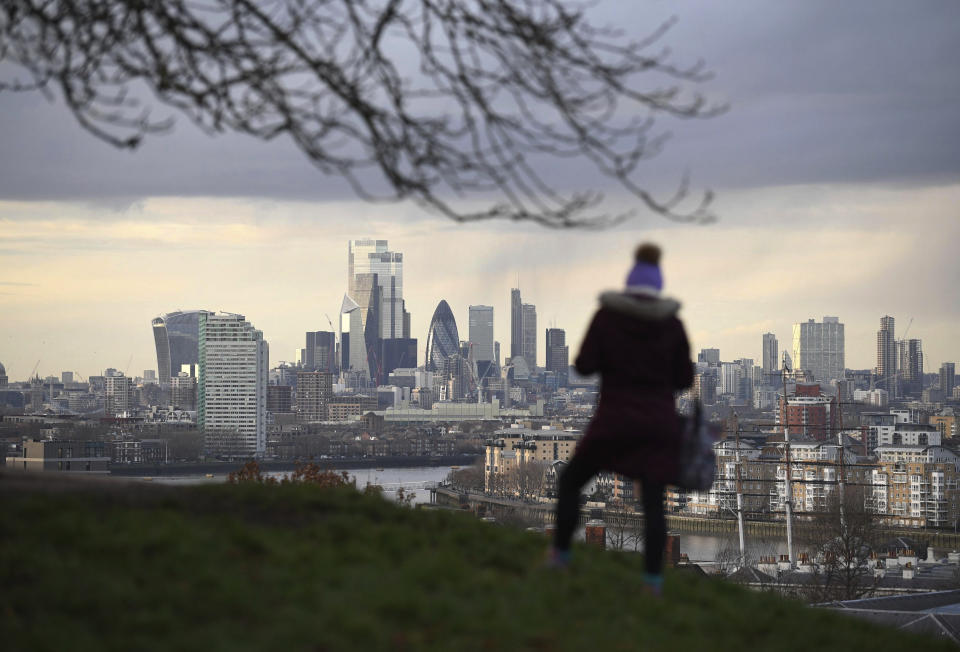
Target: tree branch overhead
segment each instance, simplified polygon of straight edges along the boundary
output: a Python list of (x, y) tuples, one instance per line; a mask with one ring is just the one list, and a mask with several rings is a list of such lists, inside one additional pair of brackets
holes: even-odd
[[(55, 90), (82, 127), (114, 147), (137, 148), (145, 138), (171, 129), (172, 115), (154, 116), (154, 104), (168, 107), (210, 132), (231, 131), (262, 139), (288, 137), (321, 172), (344, 177), (365, 199), (411, 200), (460, 222), (497, 218), (530, 221), (552, 227), (603, 227), (631, 216), (603, 211), (603, 195), (588, 188), (559, 188), (551, 181), (550, 166), (569, 158), (585, 160), (637, 198), (640, 206), (675, 221), (712, 222), (709, 191), (692, 201), (685, 178), (670, 198), (658, 201), (640, 182), (639, 164), (660, 152), (666, 135), (653, 132), (654, 117), (708, 118), (724, 110), (696, 92), (682, 92), (709, 79), (701, 61), (689, 67), (676, 66), (668, 49), (653, 51), (672, 23), (664, 24), (639, 41), (589, 23), (584, 8), (562, 0), (172, 0), (162, 2), (82, 0), (11, 0), (0, 5), (0, 59), (26, 69), (29, 79), (0, 82), (0, 90)], [(151, 102), (134, 95), (143, 85), (150, 90)], [(492, 198), (494, 203), (478, 210), (469, 208)], [(657, 82), (667, 86), (642, 89)]]

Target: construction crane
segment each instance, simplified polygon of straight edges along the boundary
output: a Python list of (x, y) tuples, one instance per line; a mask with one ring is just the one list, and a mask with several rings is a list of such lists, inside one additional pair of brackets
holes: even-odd
[(36, 374), (39, 365), (41, 360), (39, 359), (38, 359), (31, 372), (28, 379), (32, 379)]
[(914, 319), (915, 318), (911, 317), (905, 330), (901, 337), (902, 340), (906, 340), (906, 337), (911, 327), (914, 320)]

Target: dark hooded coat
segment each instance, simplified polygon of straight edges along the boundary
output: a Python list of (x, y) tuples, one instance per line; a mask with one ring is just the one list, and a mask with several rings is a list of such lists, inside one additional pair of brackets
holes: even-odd
[(600, 399), (594, 418), (577, 448), (577, 455), (586, 455), (600, 468), (649, 482), (668, 484), (677, 479), (681, 421), (675, 409), (674, 393), (692, 386), (693, 373), (688, 340), (682, 323), (676, 315), (680, 305), (676, 300), (613, 292), (607, 292), (600, 296), (601, 306), (593, 318), (576, 361), (577, 372), (586, 375), (599, 373), (601, 377)]

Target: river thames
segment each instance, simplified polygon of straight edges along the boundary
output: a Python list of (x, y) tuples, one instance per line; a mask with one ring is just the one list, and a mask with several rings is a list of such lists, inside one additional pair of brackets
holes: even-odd
[[(382, 487), (385, 498), (395, 501), (398, 489), (403, 488), (405, 495), (413, 495), (413, 504), (430, 503), (430, 487), (445, 480), (452, 469), (447, 466), (404, 468), (365, 468), (359, 469), (343, 468), (336, 471), (346, 471), (358, 488), (362, 489), (368, 485), (376, 485)], [(738, 552), (738, 542), (736, 532), (725, 535), (711, 535), (676, 533), (680, 538), (680, 551), (688, 555), (692, 563), (700, 563), (708, 567), (734, 560)], [(777, 539), (748, 539), (746, 543), (747, 559), (754, 560), (761, 556), (787, 554), (786, 541)], [(226, 481), (226, 474), (216, 474), (211, 477), (204, 475), (188, 475), (150, 478), (151, 482), (169, 485), (187, 485), (209, 483), (221, 483)], [(268, 476), (282, 478), (287, 472), (270, 472)], [(637, 547), (638, 551), (643, 551), (642, 541)], [(635, 549), (631, 542), (627, 549)]]

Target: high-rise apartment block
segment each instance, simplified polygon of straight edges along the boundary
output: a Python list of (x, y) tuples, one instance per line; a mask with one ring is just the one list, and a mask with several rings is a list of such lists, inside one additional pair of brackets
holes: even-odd
[(308, 372), (302, 371), (297, 373), (296, 404), (297, 420), (303, 422), (314, 422), (327, 420), (327, 407), (333, 394), (332, 385), (333, 374), (322, 372)]
[(955, 385), (956, 387), (955, 376), (955, 363), (950, 362), (946, 362), (941, 365), (939, 372), (939, 387), (943, 391), (945, 399), (952, 396)]
[(778, 342), (774, 333), (764, 333), (762, 337), (762, 369), (764, 374), (771, 374), (775, 372), (779, 369), (778, 349)]
[(877, 367), (876, 371), (877, 379), (877, 388), (886, 390), (891, 398), (897, 397), (897, 356), (895, 340), (895, 318), (890, 316), (883, 316), (881, 320), (881, 327), (877, 334)]
[(266, 449), (266, 400), (269, 365), (268, 343), (263, 340), (262, 332), (254, 328), (243, 315), (227, 313), (202, 313), (199, 320), (198, 426), (204, 431), (204, 447), (208, 455), (229, 458), (262, 456)]
[(898, 363), (898, 387), (901, 395), (921, 393), (923, 389), (923, 359), (922, 344), (919, 339), (898, 340), (896, 344)]
[(818, 323), (811, 319), (804, 323), (793, 324), (793, 362), (795, 371), (809, 371), (816, 380), (822, 382), (843, 378), (845, 363), (845, 351), (844, 326), (837, 317), (825, 316), (822, 322)]
[(133, 379), (121, 374), (105, 377), (105, 415), (112, 417), (132, 414), (136, 406), (134, 395)]

